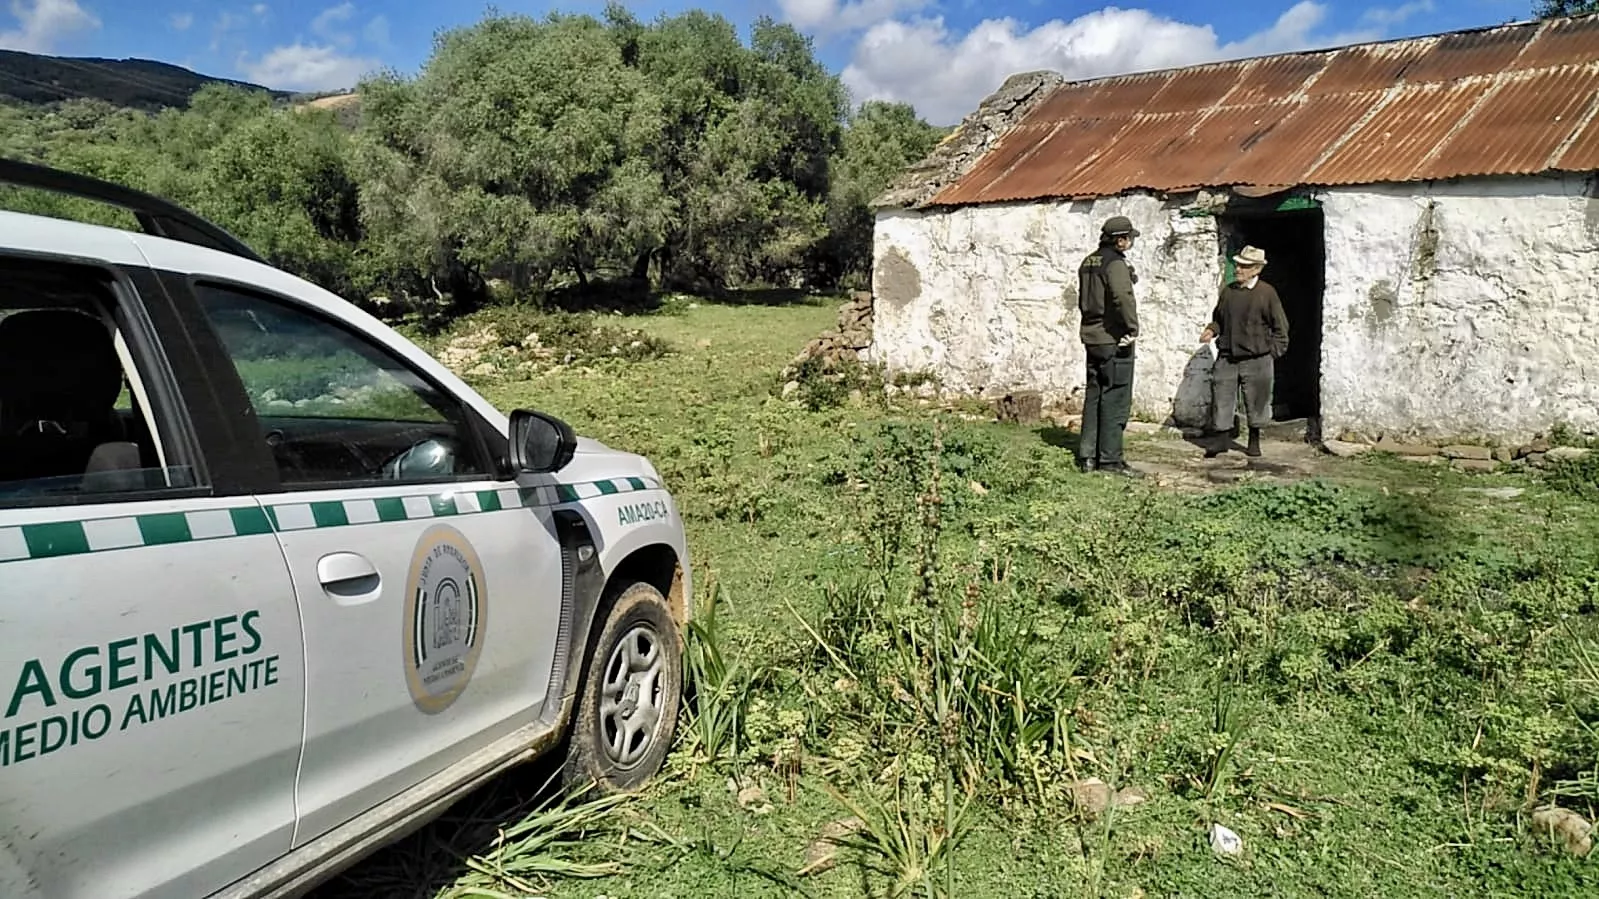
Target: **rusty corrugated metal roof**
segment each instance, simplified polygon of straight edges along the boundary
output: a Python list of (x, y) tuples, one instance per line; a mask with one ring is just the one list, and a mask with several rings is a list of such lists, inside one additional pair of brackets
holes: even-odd
[(1469, 83), (1445, 84), (1433, 83), (1409, 87), (1396, 93), (1374, 96), (1375, 114), (1325, 148), (1325, 159), (1301, 173), (1292, 181), (1329, 185), (1408, 181), (1420, 165), (1437, 147), (1441, 138), (1465, 117), (1482, 93), (1482, 85)]
[(1134, 189), (1173, 191), (1211, 186), (1378, 183), (1468, 176), (1599, 170), (1599, 16), (1521, 23), (1496, 28), (1061, 84), (965, 175), (932, 197), (928, 205), (953, 205), (1064, 197), (1107, 196)]

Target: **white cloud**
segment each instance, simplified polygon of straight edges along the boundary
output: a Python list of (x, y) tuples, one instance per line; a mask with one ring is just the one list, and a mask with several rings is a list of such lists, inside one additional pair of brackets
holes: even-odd
[(962, 36), (949, 30), (941, 16), (904, 20), (892, 18), (873, 24), (861, 38), (842, 76), (856, 102), (879, 99), (911, 102), (921, 116), (938, 125), (955, 124), (1014, 73), (1048, 68), (1074, 80), (1379, 39), (1381, 27), (1324, 36), (1317, 31), (1326, 17), (1327, 7), (1312, 0), (1302, 0), (1262, 31), (1235, 42), (1221, 44), (1212, 27), (1181, 22), (1144, 10), (1109, 7), (1066, 21), (1056, 19), (1030, 29), (1013, 18), (987, 19)]
[(172, 29), (178, 31), (186, 31), (193, 25), (195, 17), (189, 13), (178, 13), (172, 15), (169, 20), (169, 24)]
[(391, 42), (390, 26), (386, 16), (380, 15), (370, 20), (363, 30), (363, 38), (369, 44), (380, 47), (388, 47)]
[(779, 5), (785, 19), (799, 29), (821, 35), (859, 31), (906, 13), (915, 12), (929, 5), (930, 0), (779, 0)]
[(100, 19), (81, 7), (76, 0), (11, 0), (10, 11), (20, 27), (0, 32), (0, 48), (37, 53), (53, 52), (65, 39), (82, 32), (98, 30), (101, 26)]
[(342, 55), (336, 48), (326, 45), (311, 45), (297, 43), (276, 47), (258, 59), (243, 58), (238, 66), (250, 81), (270, 88), (293, 91), (316, 91), (335, 90), (353, 87), (362, 76), (381, 67), (379, 60)]
[(258, 17), (263, 18), (269, 13), (269, 6), (264, 3), (258, 3), (252, 6), (252, 12)]
[(1361, 22), (1386, 28), (1402, 24), (1415, 15), (1432, 12), (1436, 9), (1433, 0), (1413, 0), (1393, 8), (1376, 7), (1366, 10), (1362, 17)]
[(346, 2), (323, 10), (313, 19), (310, 26), (312, 32), (319, 37), (346, 47), (354, 41), (344, 26), (355, 16), (355, 5), (351, 2)]

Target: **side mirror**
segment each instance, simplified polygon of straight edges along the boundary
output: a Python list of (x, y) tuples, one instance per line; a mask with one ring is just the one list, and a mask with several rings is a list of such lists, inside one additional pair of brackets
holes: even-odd
[(519, 473), (553, 473), (565, 467), (572, 459), (577, 447), (577, 436), (568, 424), (552, 416), (518, 408), (511, 413), (509, 421), (510, 426), (509, 445), (512, 468)]

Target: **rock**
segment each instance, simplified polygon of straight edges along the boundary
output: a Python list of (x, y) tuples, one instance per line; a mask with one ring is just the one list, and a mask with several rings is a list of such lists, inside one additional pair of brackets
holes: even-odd
[(493, 363), (487, 362), (482, 362), (468, 370), (467, 374), (480, 377), (491, 376), (497, 372), (497, 368)]
[(989, 494), (989, 489), (979, 482), (975, 481), (971, 481), (969, 487), (972, 493), (981, 496), (985, 496)]
[(1098, 778), (1089, 778), (1071, 784), (1069, 788), (1074, 806), (1092, 814), (1100, 813), (1111, 807), (1112, 793), (1108, 785)]
[(1533, 828), (1538, 833), (1559, 838), (1568, 852), (1578, 857), (1586, 857), (1592, 849), (1594, 826), (1574, 811), (1554, 806), (1547, 806), (1535, 810), (1532, 815)]
[(1554, 462), (1574, 461), (1585, 457), (1590, 453), (1589, 449), (1566, 446), (1557, 446), (1549, 449), (1545, 454), (1546, 461)]
[(1538, 437), (1524, 447), (1522, 455), (1542, 454), (1547, 452), (1551, 449), (1551, 445), (1547, 438)]
[(1524, 494), (1524, 488), (1516, 487), (1496, 487), (1492, 488), (1466, 488), (1465, 492), (1476, 493), (1493, 499), (1506, 500), (1514, 499)]
[(1493, 452), (1493, 458), (1502, 463), (1512, 463), (1517, 457), (1516, 450), (1508, 447), (1498, 447)]
[(1374, 449), (1380, 452), (1385, 452), (1400, 456), (1414, 457), (1419, 456), (1434, 456), (1438, 451), (1436, 447), (1422, 444), (1410, 444), (1398, 442), (1385, 437), (1375, 444)]
[(1369, 445), (1376, 444), (1377, 440), (1364, 432), (1349, 430), (1345, 430), (1340, 434), (1338, 439), (1343, 442)]
[(1397, 457), (1404, 461), (1415, 463), (1431, 465), (1440, 464), (1443, 460), (1439, 457), (1435, 455), (1401, 455)]
[(1332, 455), (1342, 458), (1350, 458), (1372, 451), (1372, 446), (1366, 444), (1329, 439), (1323, 441), (1323, 444)]
[(1113, 804), (1117, 807), (1129, 807), (1141, 804), (1148, 801), (1150, 797), (1146, 791), (1138, 787), (1127, 787), (1117, 792), (1113, 798)]
[(1020, 391), (1003, 396), (994, 401), (995, 414), (999, 422), (1026, 425), (1036, 424), (1042, 418), (1042, 395), (1035, 391)]
[(751, 784), (738, 792), (736, 799), (739, 806), (756, 814), (763, 814), (772, 810), (771, 804), (766, 801), (766, 795), (759, 785)]
[(1212, 823), (1209, 832), (1209, 843), (1214, 852), (1223, 856), (1236, 856), (1242, 853), (1244, 847), (1240, 836), (1233, 831), (1223, 825)]
[(1500, 463), (1492, 460), (1468, 459), (1457, 459), (1453, 462), (1455, 467), (1463, 471), (1482, 472), (1492, 472), (1497, 470)]
[(786, 399), (792, 397), (800, 390), (801, 386), (798, 381), (788, 381), (782, 389), (782, 397)]
[(1542, 468), (1547, 465), (1545, 453), (1533, 453), (1526, 456), (1523, 460), (1529, 465), (1536, 468)]
[(799, 877), (822, 872), (830, 868), (836, 863), (837, 841), (864, 828), (864, 823), (860, 818), (853, 817), (834, 821), (824, 825), (818, 838), (809, 844), (805, 853), (805, 862), (798, 872)]
[(1494, 458), (1493, 450), (1487, 447), (1466, 445), (1452, 445), (1444, 448), (1441, 453), (1449, 459), (1486, 461)]
[(713, 342), (709, 339), (701, 339), (696, 342), (696, 346), (701, 349), (706, 349), (711, 348)]
[(1138, 421), (1129, 421), (1126, 427), (1126, 431), (1130, 433), (1142, 435), (1160, 435), (1165, 429), (1163, 425)]
[(1248, 473), (1247, 469), (1225, 468), (1218, 468), (1206, 471), (1206, 476), (1210, 481), (1221, 484), (1230, 484), (1240, 482)]

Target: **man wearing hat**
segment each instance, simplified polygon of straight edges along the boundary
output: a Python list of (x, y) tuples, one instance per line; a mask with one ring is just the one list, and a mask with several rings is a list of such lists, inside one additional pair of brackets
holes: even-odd
[(1201, 342), (1215, 341), (1217, 354), (1212, 383), (1213, 413), (1208, 436), (1211, 443), (1205, 454), (1208, 459), (1226, 452), (1233, 433), (1238, 393), (1242, 387), (1249, 433), (1246, 455), (1260, 457), (1260, 429), (1271, 420), (1275, 360), (1288, 350), (1288, 322), (1278, 293), (1259, 277), (1267, 261), (1263, 250), (1247, 245), (1233, 257), (1237, 277), (1222, 289), (1210, 322), (1201, 334)]
[(1113, 216), (1103, 223), (1098, 248), (1084, 258), (1079, 270), (1078, 304), (1081, 317), (1080, 338), (1086, 351), (1086, 387), (1077, 462), (1082, 470), (1137, 475), (1123, 460), (1123, 436), (1130, 412), (1135, 359), (1134, 343), (1138, 335), (1138, 320), (1133, 288), (1137, 276), (1124, 256), (1140, 233), (1126, 216)]

